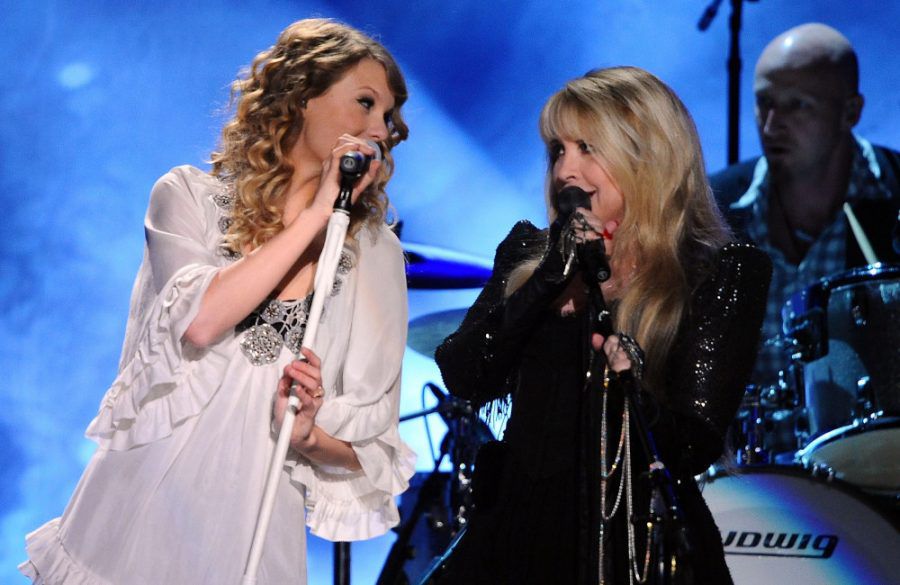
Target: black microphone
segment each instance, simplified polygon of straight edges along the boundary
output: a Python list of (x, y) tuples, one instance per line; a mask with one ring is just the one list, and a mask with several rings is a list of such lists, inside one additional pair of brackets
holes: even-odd
[(448, 426), (450, 421), (460, 414), (467, 415), (474, 412), (471, 406), (467, 403), (451, 396), (442, 390), (435, 384), (429, 382), (425, 384), (437, 401), (437, 412)]
[[(611, 317), (599, 285), (610, 278), (611, 272), (602, 237), (579, 245), (577, 251), (578, 262), (585, 283), (588, 287), (592, 330), (606, 336), (612, 333)], [(569, 217), (577, 208), (590, 209), (590, 196), (580, 188), (574, 186), (570, 186), (558, 191), (556, 199), (557, 210), (560, 218), (564, 217), (567, 222)]]
[[(557, 192), (553, 197), (551, 203), (557, 212), (557, 218), (549, 227), (550, 249), (557, 247), (572, 214), (579, 207), (590, 208), (590, 199), (588, 194), (580, 188), (573, 186), (568, 186)], [(567, 251), (563, 252), (565, 266), (564, 275), (570, 275), (569, 269), (575, 258), (575, 249), (566, 245)]]
[(589, 194), (577, 186), (568, 186), (559, 191), (556, 195), (556, 208), (558, 215), (558, 221), (562, 220), (563, 223), (568, 220), (571, 215), (577, 208), (590, 209), (591, 207)]
[[(438, 413), (450, 429), (453, 422), (461, 418), (470, 417), (474, 415), (476, 410), (470, 402), (450, 395), (442, 390), (435, 383), (427, 382), (425, 385), (436, 399), (438, 403), (436, 408)], [(481, 444), (495, 439), (492, 430), (480, 417), (474, 416), (475, 429), (475, 436)]]
[(699, 21), (697, 26), (700, 31), (705, 31), (707, 30), (717, 14), (720, 5), (723, 0), (714, 0), (711, 4), (707, 6)]
[(366, 143), (376, 151), (372, 157), (359, 151), (351, 151), (343, 155), (340, 159), (339, 167), (342, 177), (348, 177), (355, 181), (360, 177), (367, 172), (370, 163), (373, 159), (381, 161), (382, 157), (381, 149), (378, 143), (369, 139)]
[[(578, 258), (589, 286), (604, 282), (610, 278), (611, 270), (606, 255), (605, 246), (601, 238), (580, 245), (578, 251)], [(568, 186), (558, 192), (556, 198), (556, 205), (558, 213), (558, 222), (561, 218), (564, 224), (574, 211), (579, 208), (590, 210), (591, 206), (589, 194), (577, 186)]]
[(351, 151), (342, 155), (339, 161), (340, 181), (340, 191), (334, 205), (334, 210), (349, 213), (352, 203), (352, 193), (354, 185), (367, 170), (372, 159), (381, 160), (382, 156), (380, 146), (375, 142), (368, 139), (367, 144), (373, 148), (375, 153), (372, 157), (358, 151)]

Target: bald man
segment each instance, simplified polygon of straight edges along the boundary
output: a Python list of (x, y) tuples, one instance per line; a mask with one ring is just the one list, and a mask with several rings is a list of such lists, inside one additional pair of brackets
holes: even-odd
[[(805, 24), (782, 33), (767, 45), (756, 64), (754, 83), (756, 119), (763, 156), (725, 169), (709, 178), (718, 202), (738, 236), (753, 242), (771, 255), (774, 267), (766, 318), (763, 327), (763, 339), (775, 339), (782, 329), (781, 308), (791, 295), (823, 278), (867, 263), (841, 207), (849, 201), (881, 262), (898, 262), (898, 253), (892, 246), (891, 234), (897, 224), (900, 207), (900, 153), (872, 144), (852, 132), (860, 118), (865, 100), (858, 90), (858, 58), (849, 41), (839, 31), (822, 24)], [(788, 368), (787, 352), (770, 343), (761, 349), (752, 381), (763, 386), (777, 383), (779, 371)]]

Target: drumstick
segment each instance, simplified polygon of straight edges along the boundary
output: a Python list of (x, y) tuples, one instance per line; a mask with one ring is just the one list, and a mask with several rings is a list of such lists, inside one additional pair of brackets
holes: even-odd
[(845, 202), (843, 205), (843, 210), (847, 217), (855, 238), (866, 259), (867, 264), (875, 264), (879, 262), (878, 258), (874, 252), (869, 240), (857, 219), (849, 203)]

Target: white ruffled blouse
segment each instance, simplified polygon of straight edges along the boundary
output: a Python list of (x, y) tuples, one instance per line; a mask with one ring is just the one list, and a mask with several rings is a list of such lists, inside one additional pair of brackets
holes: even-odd
[[(220, 248), (230, 199), (221, 182), (198, 169), (182, 165), (163, 176), (154, 187), (145, 224), (147, 245), (134, 290), (119, 374), (104, 397), (86, 435), (99, 444), (64, 514), (27, 536), (28, 561), (20, 568), (38, 582), (93, 585), (123, 584), (238, 583), (244, 570), (275, 438), (270, 426), (272, 398), (283, 368), (294, 356), (286, 346), (276, 347), (266, 365), (253, 365), (240, 344), (249, 331), (231, 331), (203, 350), (181, 339), (197, 312), (204, 293), (216, 272), (234, 260)], [(357, 472), (314, 464), (294, 452), (289, 453), (264, 551), (259, 584), (306, 583), (304, 520), (314, 534), (333, 540), (350, 541), (380, 536), (399, 521), (394, 497), (405, 490), (414, 471), (415, 455), (400, 438), (397, 430), (401, 363), (406, 340), (407, 314), (404, 260), (398, 239), (386, 228), (363, 228), (345, 247), (349, 263), (326, 302), (314, 349), (321, 358), (325, 397), (316, 422), (328, 434), (351, 443), (363, 469)]]

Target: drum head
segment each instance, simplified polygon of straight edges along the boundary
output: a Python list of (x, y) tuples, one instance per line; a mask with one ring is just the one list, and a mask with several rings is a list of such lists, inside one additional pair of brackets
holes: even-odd
[(882, 492), (900, 492), (900, 419), (894, 417), (872, 423), (851, 425), (836, 429), (817, 438), (798, 453), (798, 459), (807, 467), (821, 467), (830, 470), (835, 477), (862, 488)]
[(706, 483), (703, 493), (722, 535), (728, 565), (736, 585), (765, 583), (818, 584), (866, 584), (895, 582), (900, 572), (900, 531), (853, 489), (840, 482), (826, 482), (811, 476), (803, 470), (770, 467), (741, 470), (737, 475), (714, 477)]

